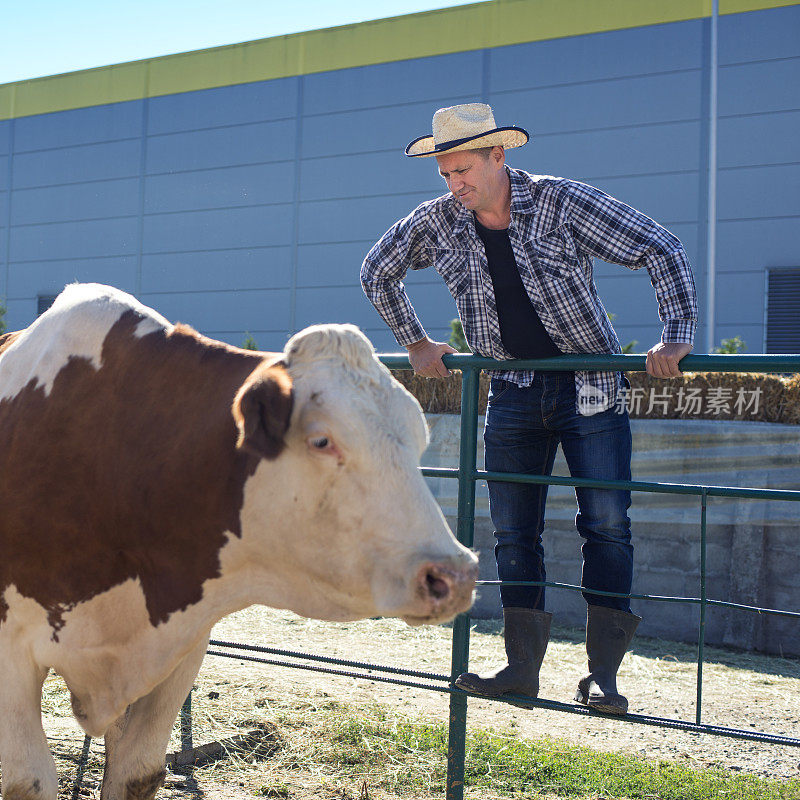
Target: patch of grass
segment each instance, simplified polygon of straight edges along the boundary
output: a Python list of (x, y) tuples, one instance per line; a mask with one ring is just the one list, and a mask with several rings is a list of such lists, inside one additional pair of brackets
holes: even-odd
[[(273, 693), (260, 683), (215, 681), (202, 684), (194, 693), (193, 728), (195, 743), (236, 740), (237, 747), (226, 747), (224, 755), (193, 769), (194, 778), (204, 791), (233, 784), (257, 797), (297, 800), (327, 799), (362, 800), (360, 788), (368, 784), (368, 799), (385, 800), (390, 797), (443, 798), (446, 780), (447, 726), (432, 718), (411, 718), (386, 705), (353, 704), (334, 699), (324, 692), (298, 697)], [(469, 800), (505, 799), (634, 800), (800, 800), (800, 780), (769, 780), (744, 773), (594, 750), (553, 739), (526, 739), (511, 727), (502, 731), (471, 728), (468, 732), (465, 784)], [(70, 791), (81, 752), (82, 735), (71, 726), (50, 734), (65, 798)], [(58, 680), (47, 679), (45, 697), (49, 719), (59, 725), (69, 708), (69, 694)], [(97, 788), (102, 774), (102, 746), (94, 743), (83, 779), (84, 788)], [(180, 748), (180, 732), (177, 725), (171, 750)], [(271, 734), (266, 737), (251, 736), (254, 730)]]
[(265, 785), (260, 788), (257, 793), (259, 796), (275, 798), (288, 798), (290, 795), (289, 787), (283, 782), (279, 782), (268, 785)]
[[(551, 739), (532, 741), (491, 731), (477, 730), (468, 734), (465, 785), (477, 795), (500, 794), (507, 797), (622, 798), (637, 800), (796, 800), (800, 797), (800, 781), (772, 781), (718, 769), (698, 769), (667, 761), (653, 762), (643, 758), (611, 753), (603, 753)], [(314, 758), (346, 774), (355, 769), (361, 775), (368, 773), (377, 786), (398, 791), (441, 791), (445, 785), (446, 768), (447, 730), (444, 724), (421, 724), (390, 716), (380, 709), (356, 715), (346, 708), (340, 708), (327, 740), (318, 747)]]
[(782, 783), (715, 769), (697, 769), (666, 761), (653, 762), (617, 753), (603, 753), (553, 740), (525, 741), (485, 731), (477, 731), (468, 737), (467, 785), (499, 791), (548, 792), (557, 796), (572, 797), (597, 794), (608, 797), (655, 798), (662, 800), (702, 800), (727, 797), (739, 800), (786, 800), (800, 797), (800, 782)]

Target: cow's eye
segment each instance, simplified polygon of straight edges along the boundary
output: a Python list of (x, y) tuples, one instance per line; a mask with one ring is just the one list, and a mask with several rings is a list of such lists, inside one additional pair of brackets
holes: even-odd
[(307, 445), (310, 451), (325, 456), (332, 456), (336, 458), (338, 464), (343, 464), (344, 460), (341, 452), (333, 440), (329, 437), (325, 435), (312, 435), (307, 438)]

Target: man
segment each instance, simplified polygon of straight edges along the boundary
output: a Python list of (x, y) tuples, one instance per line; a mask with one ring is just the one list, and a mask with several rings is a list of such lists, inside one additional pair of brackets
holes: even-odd
[[(409, 157), (433, 156), (451, 193), (422, 204), (392, 227), (369, 252), (360, 271), (364, 290), (408, 354), (415, 373), (431, 378), (449, 374), (440, 357), (454, 348), (428, 338), (400, 282), (408, 269), (435, 267), (454, 296), (467, 340), (474, 352), (497, 359), (542, 358), (566, 353), (621, 353), (620, 344), (595, 289), (592, 257), (637, 269), (645, 266), (654, 287), (664, 328), (661, 339), (647, 354), (647, 373), (663, 378), (680, 376), (679, 360), (691, 350), (697, 320), (695, 288), (689, 263), (679, 240), (648, 217), (584, 183), (514, 170), (505, 165), (505, 150), (526, 144), (530, 137), (522, 127), (497, 127), (489, 105), (473, 103), (438, 110), (433, 116), (433, 135), (413, 140), (405, 150)], [(622, 398), (625, 377), (612, 371), (515, 371), (493, 371), (484, 433), (486, 470), (550, 475), (559, 441), (573, 477), (630, 481), (631, 434)], [(617, 671), (640, 619), (629, 610), (632, 569), (628, 491), (576, 488), (578, 532), (583, 539), (582, 590), (587, 603), (588, 674), (579, 681), (575, 701), (607, 713), (626, 714), (628, 703), (616, 687)], [(545, 611), (543, 587), (501, 586), (507, 665), (484, 675), (465, 673), (455, 681), (464, 690), (486, 696), (509, 694), (538, 695), (540, 669), (548, 641), (551, 615)], [(495, 529), (497, 567), (501, 581), (545, 581), (542, 535), (547, 486), (490, 481), (490, 513)], [(623, 596), (593, 595), (593, 589)]]

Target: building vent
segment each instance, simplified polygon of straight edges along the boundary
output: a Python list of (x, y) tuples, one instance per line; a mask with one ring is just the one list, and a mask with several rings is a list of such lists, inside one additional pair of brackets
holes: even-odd
[(800, 353), (800, 268), (774, 269), (768, 271), (767, 314), (766, 352), (775, 354), (788, 353)]
[(40, 316), (51, 307), (58, 295), (39, 295), (37, 298), (37, 316)]

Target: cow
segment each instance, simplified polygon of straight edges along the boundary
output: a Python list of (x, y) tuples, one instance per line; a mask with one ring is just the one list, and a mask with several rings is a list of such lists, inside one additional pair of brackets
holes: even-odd
[(28, 329), (5, 336), (0, 344), (0, 759), (4, 800), (56, 800), (58, 775), (41, 725), (41, 689), (49, 669), (62, 676), (70, 692), (74, 716), (88, 736), (104, 737), (106, 754), (101, 800), (152, 800), (164, 780), (165, 754), (172, 725), (199, 669), (213, 625), (222, 617), (256, 603), (330, 621), (394, 615), (413, 625), (444, 621), (471, 606), (477, 558), (455, 540), (418, 469), (428, 432), (418, 403), (380, 364), (368, 339), (353, 325), (316, 325), (291, 337), (282, 353), (249, 352), (205, 337), (186, 325), (172, 323), (125, 292), (96, 284), (72, 284)]

